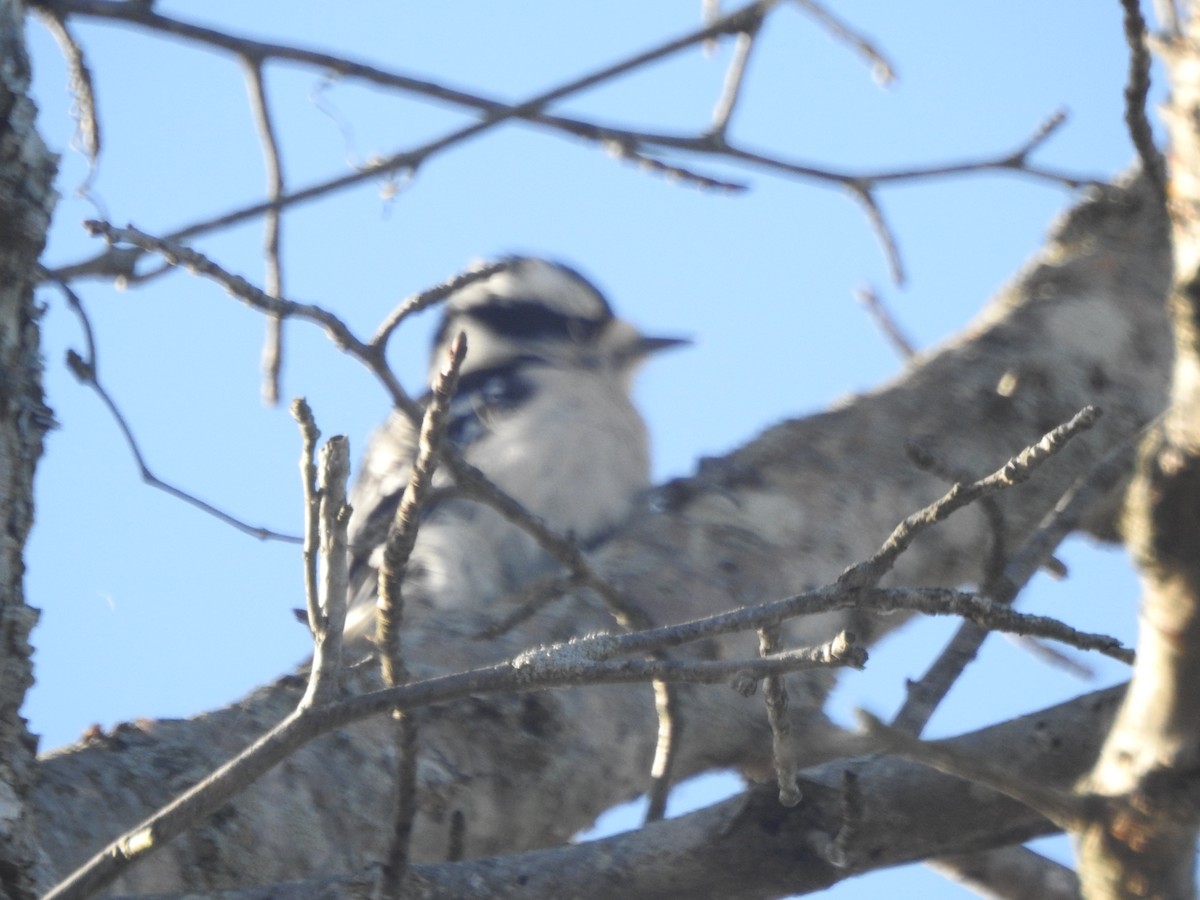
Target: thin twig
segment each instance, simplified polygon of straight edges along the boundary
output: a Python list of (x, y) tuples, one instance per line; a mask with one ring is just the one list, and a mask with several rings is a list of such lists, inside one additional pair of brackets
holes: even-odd
[(754, 48), (763, 20), (759, 19), (753, 23), (751, 27), (737, 35), (732, 59), (727, 70), (721, 96), (716, 104), (708, 134), (714, 140), (723, 142), (728, 131), (730, 121), (741, 94), (749, 60)]
[(796, 0), (797, 4), (809, 13), (809, 15), (836, 38), (850, 45), (871, 64), (873, 77), (880, 85), (888, 86), (897, 78), (895, 68), (883, 54), (870, 40), (837, 17), (826, 8), (815, 0)]
[(57, 43), (67, 62), (69, 77), (68, 88), (73, 98), (78, 128), (78, 137), (89, 164), (89, 182), (94, 174), (102, 147), (102, 135), (98, 114), (94, 81), (84, 53), (67, 24), (65, 13), (52, 9), (35, 7), (34, 11), (41, 22)]
[(507, 633), (530, 618), (553, 601), (559, 599), (582, 584), (577, 578), (553, 575), (531, 581), (519, 590), (505, 597), (503, 604), (496, 604), (504, 607), (513, 606), (512, 611), (477, 630), (472, 638), (480, 641), (493, 640)]
[[(988, 628), (974, 621), (963, 621), (954, 636), (922, 679), (906, 684), (906, 700), (891, 725), (918, 737), (927, 724), (937, 706), (949, 691), (953, 684), (972, 660), (990, 632)], [(989, 543), (981, 578), (982, 592), (990, 597), (989, 588), (995, 590), (1007, 560), (1005, 545), (1006, 522), (995, 496), (980, 497), (980, 508), (988, 526)], [(910, 447), (910, 454), (921, 467), (952, 483), (973, 481), (971, 476), (933, 455), (925, 448)]]
[[(242, 59), (251, 106), (259, 136), (267, 175), (269, 199), (277, 203), (285, 194), (282, 160), (266, 93), (261, 58), (243, 55)], [(265, 402), (272, 407), (279, 403), (283, 350), (283, 321), (277, 316), (269, 316), (262, 354), (263, 383), (262, 392)], [(282, 222), (280, 209), (276, 207), (266, 211), (264, 226), (264, 251), (266, 258), (265, 290), (278, 298), (284, 291), (280, 244)]]
[[(1016, 173), (1073, 189), (1103, 183), (1103, 179), (1030, 164), (1027, 158), (1049, 135), (1042, 127), (1033, 139), (1012, 152), (953, 163), (869, 173), (843, 171), (816, 164), (792, 160), (742, 146), (714, 142), (710, 137), (635, 131), (547, 115), (519, 116), (535, 124), (550, 126), (570, 136), (604, 144), (611, 141), (631, 146), (652, 147), (722, 157), (754, 168), (849, 190), (860, 202), (873, 186), (895, 184), (995, 171)], [(363, 177), (342, 176), (281, 198), (278, 203), (257, 203), (193, 223), (171, 233), (168, 237), (179, 240), (190, 238), (264, 214), (268, 209), (283, 209), (359, 182)], [(103, 253), (53, 270), (55, 276), (68, 280), (84, 276), (123, 277), (131, 283), (142, 283), (163, 273), (162, 268), (139, 274), (133, 270), (138, 256), (127, 251)], [(399, 152), (375, 165), (384, 168), (400, 168), (412, 159)], [(884, 242), (885, 252), (895, 252), (893, 239), (891, 248)]]
[[(419, 450), (403, 495), (385, 542), (379, 571), (376, 637), (384, 685), (394, 687), (409, 679), (399, 639), (404, 604), (403, 589), (404, 574), (419, 531), (420, 517), (442, 449), (451, 401), (456, 391), (461, 367), (467, 352), (466, 333), (459, 333), (451, 344), (445, 367), (434, 381), (432, 395), (421, 424), (418, 443)], [(409, 865), (412, 835), (417, 811), (417, 753), (419, 726), (413, 715), (398, 710), (392, 715), (397, 754), (396, 795), (392, 833), (383, 867), (381, 891), (385, 898), (396, 897)]]
[[(1087, 510), (1093, 508), (1098, 499), (1111, 491), (1129, 471), (1134, 450), (1151, 423), (1113, 448), (1087, 473), (1075, 482), (1006, 564), (1000, 574), (989, 579), (985, 589), (994, 604), (1011, 605), (1024, 587), (1070, 531), (1074, 529)], [(903, 706), (893, 721), (894, 726), (918, 736), (952, 686), (975, 657), (987, 634), (986, 630), (976, 623), (968, 621), (962, 624), (940, 655), (919, 680), (909, 685)]]
[(1101, 414), (1099, 408), (1087, 405), (1067, 422), (1053, 429), (990, 475), (970, 484), (957, 484), (941, 499), (908, 517), (898, 525), (879, 550), (867, 560), (849, 568), (838, 578), (839, 584), (873, 586), (894, 564), (896, 560), (920, 533), (943, 519), (956, 510), (996, 491), (1014, 486), (1028, 479), (1038, 467), (1062, 449), (1075, 436), (1093, 426)]
[(869, 183), (850, 182), (847, 186), (851, 194), (859, 201), (865, 212), (872, 229), (883, 250), (893, 282), (900, 287), (906, 283), (906, 275), (896, 236), (888, 223)]
[(1163, 420), (1159, 415), (1109, 449), (1092, 470), (1079, 479), (1061, 498), (1013, 556), (1003, 572), (1006, 582), (997, 587), (998, 595), (995, 600), (1014, 595), (1050, 560), (1056, 548), (1070, 531), (1074, 530), (1084, 515), (1117, 486), (1131, 471), (1136, 451), (1143, 438)]
[(865, 818), (865, 804), (857, 774), (852, 769), (847, 769), (842, 772), (841, 792), (839, 797), (841, 809), (841, 822), (838, 832), (825, 854), (830, 863), (839, 868), (846, 868), (854, 864), (859, 855), (859, 838)]
[(399, 627), (403, 613), (403, 582), (408, 561), (417, 539), (421, 512), (443, 449), (443, 442), (450, 404), (456, 390), (460, 371), (468, 348), (465, 333), (460, 333), (450, 345), (447, 363), (434, 382), (431, 400), (423, 415), (419, 435), (419, 451), (408, 482), (385, 541), (378, 576), (378, 605), (376, 623), (376, 643), (380, 652), (383, 681), (389, 686), (402, 683), (408, 676), (399, 647)]
[(779, 624), (796, 617), (849, 609), (886, 613), (902, 611), (963, 618), (1002, 632), (1047, 638), (1084, 650), (1092, 650), (1126, 663), (1132, 662), (1132, 652), (1112, 636), (1078, 631), (1055, 619), (1018, 613), (970, 592), (938, 587), (873, 589), (863, 590), (852, 585), (836, 583), (777, 600), (676, 624), (620, 634), (602, 634), (587, 636), (545, 649), (544, 653), (559, 653), (567, 659), (580, 658), (598, 660), (634, 654), (643, 654), (725, 635)]
[(505, 259), (473, 268), (466, 272), (458, 274), (449, 279), (409, 297), (396, 306), (390, 314), (386, 317), (370, 340), (368, 345), (382, 352), (386, 351), (387, 344), (394, 330), (411, 315), (418, 313), (442, 301), (462, 289), (477, 281), (486, 280), (497, 273), (511, 267), (511, 263)]
[(646, 145), (723, 156), (770, 171), (854, 190), (870, 189), (880, 185), (904, 183), (991, 171), (1007, 171), (1049, 181), (1071, 189), (1104, 183), (1102, 179), (1029, 164), (1028, 158), (1066, 121), (1066, 114), (1060, 109), (1039, 126), (1036, 132), (1015, 150), (1000, 154), (955, 162), (905, 168), (881, 172), (851, 172), (773, 156), (741, 146), (730, 145), (716, 146), (708, 139), (676, 134), (627, 132), (624, 137)]
[(1120, 0), (1124, 12), (1123, 21), (1124, 34), (1130, 53), (1127, 81), (1124, 92), (1126, 125), (1144, 171), (1161, 203), (1166, 201), (1165, 175), (1162, 158), (1154, 141), (1153, 133), (1146, 111), (1146, 106), (1150, 85), (1150, 56), (1146, 41), (1147, 27), (1140, 8), (1140, 0)]
[(855, 297), (865, 308), (884, 336), (904, 361), (910, 361), (915, 357), (917, 352), (914, 345), (904, 332), (895, 318), (879, 297), (873, 286), (867, 285), (855, 290)]
[(314, 650), (307, 692), (301, 702), (301, 708), (323, 704), (335, 698), (340, 691), (341, 652), (348, 599), (348, 528), (350, 508), (347, 502), (347, 483), (350, 471), (349, 442), (344, 436), (333, 436), (319, 452), (318, 479), (320, 542), (323, 575), (320, 594), (320, 613), (314, 637)]
[(749, 185), (744, 182), (736, 182), (700, 173), (686, 167), (650, 156), (637, 149), (632, 141), (617, 139), (605, 141), (604, 145), (610, 156), (630, 162), (641, 169), (699, 189), (732, 193), (740, 193), (749, 190)]
[(143, 251), (158, 254), (170, 266), (183, 266), (193, 273), (207, 278), (221, 285), (233, 296), (251, 308), (271, 315), (299, 318), (320, 325), (337, 348), (347, 353), (365, 365), (381, 381), (395, 407), (405, 412), (415, 422), (420, 422), (421, 410), (404, 390), (380, 353), (359, 339), (339, 317), (318, 306), (296, 302), (270, 295), (244, 278), (228, 272), (202, 254), (184, 246), (172, 239), (157, 238), (132, 226), (117, 228), (106, 222), (87, 220), (84, 225), (92, 235), (102, 236), (107, 242), (130, 244)]
[(86, 357), (73, 350), (68, 350), (67, 365), (80, 381), (94, 390), (120, 429), (144, 483), (169, 494), (195, 507), (244, 533), (262, 540), (276, 540), (289, 543), (302, 544), (303, 537), (277, 532), (261, 526), (254, 526), (161, 479), (149, 468), (131, 428), (115, 401), (99, 379), (96, 345), (90, 321), (77, 294), (65, 283), (53, 278), (53, 282), (63, 291), (69, 305), (81, 322), (85, 335)]
[[(530, 117), (537, 124), (551, 124), (572, 136), (600, 142), (615, 141), (623, 144), (713, 155), (771, 172), (848, 189), (876, 218), (872, 221), (894, 274), (899, 267), (895, 239), (889, 234), (871, 190), (876, 186), (996, 171), (1014, 172), (1074, 189), (1102, 183), (1102, 179), (1031, 165), (1027, 158), (1066, 118), (1059, 112), (1040, 127), (1033, 137), (1013, 152), (959, 162), (872, 173), (854, 173), (787, 159), (727, 143), (718, 144), (709, 137), (633, 131), (550, 116)], [(179, 240), (193, 237), (264, 214), (269, 209), (282, 209), (362, 181), (357, 177), (341, 177), (281, 198), (278, 203), (258, 203), (188, 225), (169, 234), (169, 239)], [(139, 274), (133, 270), (138, 257), (126, 250), (107, 252), (54, 270), (51, 274), (67, 280), (87, 275), (118, 276), (139, 284), (166, 271), (162, 268)], [(388, 157), (398, 169), (402, 153)]]
[(655, 753), (651, 768), (651, 785), (647, 792), (647, 808), (644, 818), (644, 824), (662, 820), (665, 816), (667, 800), (673, 783), (673, 770), (678, 754), (682, 721), (678, 693), (664, 680), (655, 680), (652, 684), (654, 695), (657, 729)]
[[(773, 757), (779, 791), (779, 802), (786, 807), (794, 807), (802, 799), (797, 780), (796, 750), (792, 739), (790, 719), (787, 715), (788, 695), (783, 678), (771, 676), (764, 680), (763, 692), (773, 740)], [(781, 646), (779, 626), (770, 626), (758, 630), (760, 654), (765, 657), (779, 652)]]
[(316, 446), (320, 435), (310, 407), (304, 398), (297, 398), (292, 402), (291, 411), (300, 428), (302, 440), (300, 464), (305, 511), (305, 523), (303, 549), (302, 553), (307, 616), (310, 632), (315, 636), (321, 627), (318, 576), (320, 503), (317, 485), (317, 470), (315, 460)]

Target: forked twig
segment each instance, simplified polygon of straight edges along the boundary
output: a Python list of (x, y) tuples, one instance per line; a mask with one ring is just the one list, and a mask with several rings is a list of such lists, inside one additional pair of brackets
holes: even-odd
[(66, 284), (56, 279), (51, 280), (64, 293), (69, 305), (81, 322), (85, 336), (86, 356), (69, 349), (66, 362), (72, 372), (81, 382), (94, 390), (116, 423), (124, 438), (144, 483), (171, 495), (250, 536), (263, 540), (273, 540), (298, 544), (304, 540), (299, 536), (277, 532), (266, 527), (252, 525), (222, 510), (192, 494), (158, 477), (149, 467), (131, 427), (113, 398), (99, 379), (97, 350), (90, 321), (77, 294)]

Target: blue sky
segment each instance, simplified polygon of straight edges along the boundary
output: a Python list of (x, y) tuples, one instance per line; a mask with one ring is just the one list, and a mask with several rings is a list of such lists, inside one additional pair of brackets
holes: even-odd
[[(398, 300), (460, 270), (471, 259), (516, 251), (570, 261), (600, 284), (620, 312), (651, 331), (693, 336), (695, 347), (659, 359), (641, 378), (638, 397), (653, 432), (657, 478), (690, 473), (701, 456), (725, 453), (781, 419), (815, 411), (899, 374), (899, 360), (853, 299), (854, 288), (873, 283), (918, 345), (928, 348), (961, 328), (1039, 245), (1051, 219), (1073, 199), (1066, 189), (1011, 174), (983, 174), (890, 187), (880, 198), (898, 238), (910, 280), (897, 289), (862, 212), (838, 189), (695, 160), (693, 167), (749, 183), (750, 191), (733, 197), (678, 185), (612, 159), (595, 147), (513, 123), (432, 161), (390, 201), (372, 183), (289, 213), (284, 224), (285, 294), (332, 308), (365, 335)], [(47, 390), (61, 427), (50, 435), (39, 478), (37, 523), (28, 554), (28, 597), (44, 614), (36, 633), (37, 681), (24, 710), (46, 749), (71, 741), (91, 724), (189, 714), (228, 703), (305, 658), (308, 641), (289, 611), (302, 604), (299, 552), (289, 545), (259, 543), (142, 484), (118, 431), (96, 398), (61, 365), (66, 348), (83, 348), (78, 324), (55, 291), (45, 290)], [(930, 1), (919, 5), (847, 0), (837, 10), (875, 39), (897, 67), (899, 82), (881, 90), (862, 61), (792, 8), (779, 9), (763, 31), (731, 134), (750, 146), (829, 167), (881, 170), (991, 156), (1017, 147), (1058, 108), (1071, 117), (1035, 159), (1083, 175), (1111, 177), (1134, 156), (1120, 116), (1126, 57), (1118, 4)], [(78, 286), (96, 330), (101, 377), (127, 415), (156, 474), (256, 524), (299, 531), (298, 433), (285, 408), (265, 409), (258, 395), (262, 321), (213, 286), (177, 273), (132, 291), (93, 281)], [(277, 41), (290, 41), (515, 101), (696, 27), (698, 2), (356, 3), (352, 12), (318, 3), (159, 2), (161, 12)], [(264, 197), (265, 177), (240, 70), (232, 59), (126, 29), (87, 22), (76, 26), (96, 77), (105, 146), (91, 191), (109, 220), (160, 233)], [(275, 64), (266, 78), (292, 188), (343, 173), (348, 163), (399, 150), (469, 122), (461, 112)], [(706, 126), (730, 54), (727, 46), (711, 58), (695, 50), (557, 105), (553, 111), (657, 129), (699, 130)], [(1100, 680), (1083, 684), (996, 638), (930, 726), (935, 736), (975, 728), (1119, 679), (1120, 670), (1095, 660)], [(306, 395), (325, 434), (348, 433), (355, 455), (388, 408), (383, 392), (310, 326), (289, 325), (283, 395)], [(46, 256), (50, 265), (74, 261), (99, 249), (79, 225), (98, 208), (76, 194), (88, 165), (74, 150), (63, 59), (40, 25), (29, 22), (41, 132), (62, 155), (59, 208)], [(1063, 584), (1040, 579), (1023, 604), (1083, 627), (1132, 637), (1137, 586), (1121, 555), (1076, 542), (1065, 551), (1073, 576)], [(862, 704), (885, 716), (897, 708), (905, 677), (918, 676), (952, 628), (921, 622), (879, 647), (868, 672), (849, 676), (837, 696), (837, 714)], [(962, 896), (962, 890), (913, 867), (836, 887), (829, 896)], [(195, 243), (227, 268), (262, 283), (261, 224), (251, 223)], [(409, 386), (418, 389), (430, 320), (399, 334), (392, 359)]]

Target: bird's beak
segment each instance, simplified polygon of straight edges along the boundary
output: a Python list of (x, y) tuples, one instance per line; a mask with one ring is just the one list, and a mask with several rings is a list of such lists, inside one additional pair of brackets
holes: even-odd
[(644, 357), (668, 349), (691, 345), (693, 341), (685, 338), (640, 336), (633, 347), (631, 355), (635, 357)]

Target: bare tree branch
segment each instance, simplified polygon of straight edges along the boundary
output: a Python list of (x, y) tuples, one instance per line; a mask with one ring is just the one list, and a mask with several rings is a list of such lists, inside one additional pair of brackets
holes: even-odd
[[(252, 109), (259, 134), (268, 178), (268, 198), (276, 203), (284, 196), (285, 188), (281, 155), (273, 123), (265, 87), (261, 59), (244, 55), (242, 59)], [(277, 317), (270, 317), (263, 349), (262, 362), (264, 378), (262, 395), (269, 406), (277, 405), (279, 401), (282, 364), (282, 321)], [(281, 210), (277, 207), (266, 211), (265, 218), (264, 249), (266, 257), (265, 289), (267, 293), (277, 297), (284, 293), (280, 246)]]
[(347, 501), (347, 483), (350, 469), (348, 440), (343, 436), (333, 436), (319, 451), (318, 484), (320, 543), (323, 577), (320, 584), (318, 626), (314, 632), (314, 652), (311, 664), (307, 691), (299, 704), (302, 709), (331, 702), (341, 694), (342, 645), (346, 614), (349, 579), (348, 572), (347, 535), (350, 511)]
[[(788, 699), (786, 686), (781, 678), (766, 678), (764, 682), (763, 690), (773, 741), (773, 755), (779, 792), (779, 802), (786, 807), (796, 806), (802, 798), (797, 782), (796, 752), (791, 737), (791, 723), (786, 714)], [(780, 648), (780, 633), (777, 625), (759, 629), (759, 641), (760, 653), (765, 657), (778, 652)]]
[(877, 553), (869, 559), (847, 570), (839, 579), (839, 583), (854, 586), (873, 586), (894, 564), (899, 555), (905, 551), (919, 533), (966, 505), (1001, 489), (1014, 486), (1029, 478), (1033, 471), (1063, 448), (1077, 434), (1092, 427), (1101, 414), (1096, 407), (1088, 406), (1081, 410), (1070, 420), (1044, 435), (1041, 440), (1023, 450), (992, 474), (971, 484), (957, 484), (940, 500), (910, 516), (897, 526)]
[(381, 353), (385, 352), (389, 339), (394, 332), (408, 317), (443, 301), (451, 295), (473, 283), (489, 278), (509, 265), (503, 260), (470, 269), (406, 299), (396, 306), (380, 325), (376, 332), (369, 341), (369, 346), (375, 348)]
[(989, 851), (936, 858), (927, 862), (927, 866), (951, 879), (981, 897), (997, 900), (1023, 900), (1034, 897), (1044, 900), (1081, 900), (1079, 876), (1068, 867), (1049, 859), (1026, 848), (1014, 846), (994, 849)]
[[(460, 863), (416, 865), (407, 898), (484, 895), (495, 898), (570, 897), (574, 900), (607, 900), (615, 895), (632, 900), (675, 900), (703, 896), (743, 900), (814, 894), (848, 878), (943, 853), (967, 850), (989, 841), (1026, 839), (1050, 833), (1054, 827), (1024, 805), (902, 759), (874, 754), (805, 771), (806, 803), (792, 809), (781, 808), (771, 785), (760, 785), (741, 795), (648, 829), (588, 842)], [(1109, 689), (1003, 724), (943, 742), (995, 758), (1007, 758), (1016, 773), (1042, 777), (1055, 786), (1067, 789), (1093, 756), (1120, 697), (1120, 689)], [(195, 894), (210, 900), (314, 900), (331, 896), (369, 899), (375, 882), (373, 871), (361, 871), (285, 883)], [(831, 858), (828, 835), (842, 836), (846, 822), (855, 823), (849, 850), (838, 862)], [(1008, 896), (1074, 900), (1070, 892), (1030, 890)], [(1056, 886), (1026, 871), (1010, 874), (1010, 884)], [(1050, 743), (1060, 748), (1047, 757), (1029, 752), (1032, 745)], [(144, 900), (167, 900), (161, 894)]]
[[(378, 596), (376, 626), (376, 642), (379, 652), (384, 686), (393, 687), (408, 681), (410, 674), (402, 656), (399, 637), (404, 605), (403, 580), (419, 531), (420, 517), (442, 450), (450, 405), (456, 391), (461, 367), (468, 351), (466, 333), (459, 333), (450, 345), (448, 357), (434, 382), (431, 398), (420, 427), (417, 457), (385, 542), (378, 577)], [(417, 803), (417, 748), (420, 727), (414, 717), (397, 709), (393, 714), (397, 756), (396, 799), (392, 836), (384, 863), (381, 891), (388, 898), (396, 896), (407, 871)]]
[[(1005, 564), (1002, 572), (985, 586), (984, 593), (996, 604), (1011, 605), (1028, 582), (1066, 536), (1077, 527), (1083, 515), (1126, 476), (1137, 444), (1144, 434), (1144, 429), (1115, 447), (1065, 494), (1037, 529)], [(974, 659), (988, 632), (974, 622), (965, 622), (922, 678), (908, 686), (904, 705), (892, 724), (915, 735), (921, 732), (936, 708), (965, 669)]]
[(1026, 773), (1018, 778), (1004, 760), (980, 756), (952, 748), (944, 742), (924, 742), (908, 733), (888, 726), (875, 716), (860, 709), (858, 716), (860, 727), (885, 751), (928, 766), (942, 772), (1008, 795), (1043, 814), (1061, 828), (1070, 829), (1077, 826), (1087, 815), (1085, 802), (1068, 791), (1052, 787)]
[(1150, 85), (1150, 58), (1146, 37), (1146, 24), (1141, 12), (1139, 0), (1121, 0), (1124, 16), (1123, 23), (1126, 42), (1130, 51), (1129, 68), (1125, 92), (1125, 120), (1131, 139), (1145, 172), (1165, 203), (1166, 197), (1162, 157), (1156, 146), (1146, 110), (1146, 106)]
[[(739, 51), (714, 121), (715, 128), (693, 135), (659, 134), (551, 115), (544, 108), (556, 100), (638, 69), (658, 59), (726, 34), (752, 35), (775, 4), (774, 0), (760, 0), (710, 22), (699, 30), (514, 105), (322, 53), (235, 36), (160, 15), (141, 3), (119, 3), (108, 0), (40, 0), (39, 5), (60, 16), (83, 15), (105, 18), (215, 46), (257, 63), (273, 59), (295, 62), (471, 109), (484, 115), (481, 121), (414, 148), (398, 151), (351, 173), (177, 229), (168, 235), (169, 240), (183, 240), (337, 191), (374, 177), (401, 171), (414, 172), (429, 158), (506, 121), (516, 119), (550, 129), (563, 136), (595, 142), (622, 158), (637, 161), (643, 168), (704, 188), (740, 190), (744, 185), (701, 173), (651, 154), (667, 150), (710, 156), (847, 190), (864, 207), (897, 283), (903, 283), (903, 269), (895, 237), (887, 226), (874, 190), (878, 185), (988, 171), (1011, 171), (1074, 188), (1097, 180), (1030, 164), (1029, 157), (1062, 120), (1060, 114), (1014, 152), (979, 160), (894, 171), (851, 173), (732, 145), (725, 128), (739, 88), (749, 43)], [(137, 254), (110, 252), (58, 268), (54, 274), (66, 281), (89, 275), (117, 276), (136, 283), (161, 274), (165, 268), (136, 273)], [(804, 5), (825, 25), (881, 61), (871, 45), (815, 3)]]
[(273, 540), (299, 544), (304, 540), (298, 536), (277, 532), (264, 527), (251, 525), (184, 490), (158, 477), (148, 466), (132, 430), (117, 404), (99, 379), (96, 346), (90, 322), (79, 298), (65, 283), (53, 280), (68, 299), (68, 304), (80, 320), (85, 335), (86, 357), (73, 350), (68, 351), (67, 364), (75, 377), (95, 391), (121, 431), (143, 481), (150, 486), (159, 489), (212, 516), (244, 533), (262, 540)]
[(73, 111), (77, 118), (78, 136), (89, 162), (90, 171), (94, 173), (102, 147), (102, 134), (97, 109), (94, 81), (83, 50), (68, 26), (65, 15), (58, 11), (45, 8), (37, 8), (38, 17), (57, 43), (67, 62), (70, 76), (69, 85), (75, 104)]
[(797, 4), (804, 10), (819, 24), (827, 30), (836, 38), (850, 45), (871, 64), (873, 78), (882, 85), (888, 86), (897, 78), (894, 66), (870, 40), (837, 17), (824, 6), (814, 0), (796, 0)]
[(911, 360), (916, 354), (916, 348), (879, 296), (873, 286), (867, 285), (855, 290), (855, 297), (864, 307), (878, 326), (881, 332), (903, 360)]
[(733, 57), (728, 68), (722, 94), (715, 107), (709, 133), (716, 141), (723, 141), (728, 130), (729, 123), (740, 97), (748, 63), (762, 22), (761, 19), (753, 23), (751, 27), (737, 35)]
[[(667, 800), (671, 789), (674, 785), (673, 777), (674, 763), (678, 756), (678, 748), (682, 730), (682, 721), (677, 694), (666, 681), (657, 680), (652, 683), (657, 724), (655, 752), (650, 771), (651, 782), (647, 792), (647, 807), (643, 824), (660, 821), (665, 817)], [(657, 657), (666, 659), (665, 655)]]
[(311, 633), (315, 636), (321, 627), (321, 615), (318, 578), (320, 503), (317, 484), (317, 470), (315, 460), (316, 447), (320, 434), (309, 406), (303, 398), (298, 398), (292, 404), (291, 411), (300, 428), (302, 441), (300, 463), (305, 512), (303, 556), (307, 622)]

